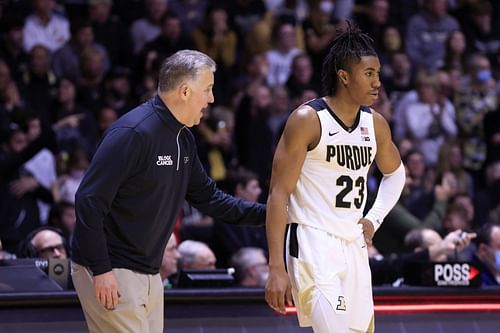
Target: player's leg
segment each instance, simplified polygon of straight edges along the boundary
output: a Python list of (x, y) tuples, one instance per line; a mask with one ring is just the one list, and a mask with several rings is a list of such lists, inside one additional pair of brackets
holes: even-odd
[(345, 333), (350, 332), (348, 328), (347, 317), (345, 311), (341, 312), (335, 311), (335, 307), (331, 304), (325, 296), (320, 294), (318, 295), (313, 307), (311, 318), (312, 318), (312, 326), (314, 333)]
[(292, 289), (300, 326), (312, 326), (315, 332), (336, 333), (346, 333), (348, 327), (345, 319), (347, 310), (345, 299), (342, 289), (342, 277), (345, 273), (346, 263), (343, 252), (341, 241), (327, 232), (301, 225), (291, 224), (287, 239), (287, 255), (288, 271), (291, 279)]
[(346, 299), (350, 308), (356, 310), (349, 313), (348, 318), (348, 325), (350, 329), (361, 332), (374, 333), (374, 311), (370, 269), (368, 261), (368, 252), (364, 241), (361, 237), (345, 244), (345, 251), (348, 264), (346, 275), (344, 279), (343, 289), (346, 295)]

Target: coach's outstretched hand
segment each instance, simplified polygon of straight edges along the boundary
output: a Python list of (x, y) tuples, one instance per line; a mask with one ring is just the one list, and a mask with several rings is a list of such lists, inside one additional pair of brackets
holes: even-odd
[(283, 314), (287, 313), (286, 312), (286, 306), (293, 306), (290, 280), (287, 273), (284, 268), (275, 268), (269, 267), (269, 276), (268, 280), (266, 284), (265, 293), (265, 299), (269, 306), (274, 310)]

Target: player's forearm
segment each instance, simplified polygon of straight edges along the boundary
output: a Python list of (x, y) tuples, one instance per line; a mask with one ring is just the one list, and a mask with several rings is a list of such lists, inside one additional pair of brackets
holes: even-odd
[(272, 267), (284, 269), (285, 265), (283, 258), (284, 244), (285, 233), (287, 220), (287, 202), (284, 195), (271, 192), (267, 204), (266, 227), (267, 239), (269, 251), (269, 266)]
[(399, 167), (392, 173), (384, 176), (378, 190), (377, 197), (372, 207), (367, 214), (365, 218), (371, 221), (375, 228), (375, 232), (379, 227), (383, 220), (389, 212), (395, 205), (399, 199), (401, 193), (405, 183), (405, 172), (403, 164), (402, 162)]

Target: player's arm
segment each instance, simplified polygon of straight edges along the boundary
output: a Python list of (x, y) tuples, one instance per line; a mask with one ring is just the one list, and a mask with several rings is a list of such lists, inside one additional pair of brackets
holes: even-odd
[(379, 114), (374, 111), (374, 123), (377, 146), (377, 153), (375, 159), (377, 166), (384, 176), (379, 187), (376, 199), (372, 207), (365, 217), (373, 224), (375, 231), (380, 225), (385, 217), (398, 201), (405, 183), (405, 170), (398, 151), (391, 137), (391, 132), (386, 120)]
[(320, 125), (316, 112), (307, 106), (303, 106), (292, 113), (288, 120), (283, 134), (277, 147), (274, 157), (270, 189), (267, 205), (266, 228), (269, 251), (269, 263), (270, 273), (266, 288), (266, 300), (270, 307), (280, 312), (285, 313), (285, 303), (292, 304), (290, 283), (285, 268), (283, 257), (285, 232), (288, 217), (287, 208), (289, 198), (295, 187), (308, 150), (318, 143), (320, 135)]

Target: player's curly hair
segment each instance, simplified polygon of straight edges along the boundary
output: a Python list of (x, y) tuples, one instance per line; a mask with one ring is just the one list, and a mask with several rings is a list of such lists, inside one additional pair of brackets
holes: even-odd
[(322, 82), (324, 93), (327, 95), (333, 96), (336, 92), (339, 80), (338, 75), (338, 70), (342, 69), (348, 71), (353, 63), (359, 63), (362, 56), (377, 56), (373, 43), (373, 39), (361, 31), (358, 26), (347, 20), (344, 29), (337, 29), (337, 36), (334, 40), (328, 54), (324, 59), (322, 71)]

